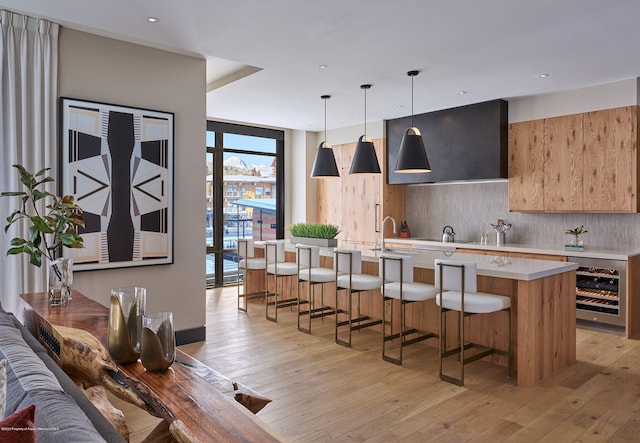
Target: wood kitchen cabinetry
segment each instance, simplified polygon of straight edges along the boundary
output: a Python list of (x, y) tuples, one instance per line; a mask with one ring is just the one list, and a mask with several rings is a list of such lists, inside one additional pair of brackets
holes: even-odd
[(584, 189), (584, 209), (588, 211), (596, 211), (604, 208), (609, 211), (618, 212), (638, 212), (638, 155), (637, 151), (638, 109), (637, 105), (628, 107), (612, 109), (584, 114)]
[(638, 212), (638, 168), (637, 137), (638, 106), (625, 107), (510, 124), (509, 130), (509, 210), (514, 211), (575, 212)]
[[(384, 139), (374, 139), (374, 145), (382, 170), (382, 174), (349, 174), (352, 159), (355, 152), (356, 143), (341, 144), (332, 146), (341, 177), (318, 179), (318, 199), (317, 208), (318, 222), (336, 224), (341, 228), (341, 233), (338, 237), (343, 243), (352, 246), (375, 247), (381, 236), (380, 230), (383, 218), (387, 215), (391, 215), (398, 223), (406, 218), (406, 185), (388, 185), (384, 183), (385, 167)], [(385, 229), (385, 237), (394, 236), (390, 223)]]

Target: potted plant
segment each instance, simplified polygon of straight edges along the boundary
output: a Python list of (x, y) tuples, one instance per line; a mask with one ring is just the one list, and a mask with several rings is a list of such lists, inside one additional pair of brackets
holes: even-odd
[(584, 250), (585, 246), (584, 241), (579, 237), (583, 234), (589, 233), (584, 227), (585, 226), (581, 226), (575, 228), (566, 230), (564, 234), (572, 236), (567, 245), (565, 245), (565, 249), (572, 250)]
[(290, 225), (289, 229), (291, 234), (291, 243), (294, 244), (300, 243), (310, 245), (314, 245), (328, 247), (337, 247), (337, 239), (334, 238), (341, 232), (338, 226), (331, 224), (297, 223), (294, 224)]
[(31, 264), (40, 268), (44, 256), (49, 266), (49, 300), (51, 304), (65, 304), (70, 295), (72, 278), (71, 259), (56, 257), (62, 247), (75, 248), (83, 248), (83, 239), (78, 233), (78, 227), (83, 226), (82, 210), (74, 201), (74, 197), (67, 195), (60, 197), (42, 189), (45, 184), (55, 180), (46, 174), (50, 168), (43, 169), (34, 174), (25, 169), (21, 164), (12, 165), (19, 171), (20, 182), (26, 190), (0, 193), (1, 197), (19, 197), (20, 205), (6, 219), (5, 233), (13, 224), (27, 222), (28, 232), (26, 238), (16, 237), (11, 240), (7, 255), (27, 254)]

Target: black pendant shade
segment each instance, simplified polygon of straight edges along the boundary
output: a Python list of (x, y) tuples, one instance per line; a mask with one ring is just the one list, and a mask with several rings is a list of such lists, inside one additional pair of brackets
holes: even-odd
[(423, 139), (418, 128), (412, 127), (406, 130), (403, 136), (400, 147), (396, 163), (395, 171), (403, 173), (417, 173), (430, 172), (431, 168), (427, 156)]
[(324, 95), (320, 97), (324, 100), (324, 121), (325, 119), (324, 127), (325, 141), (321, 142), (317, 151), (311, 173), (311, 178), (332, 177), (338, 177), (340, 176), (331, 144), (326, 141), (326, 101), (331, 97), (328, 95)]
[(374, 145), (370, 136), (366, 132), (366, 91), (371, 88), (371, 84), (365, 84), (360, 86), (364, 91), (364, 134), (358, 140), (355, 152), (349, 173), (352, 174), (379, 174), (381, 172)]
[(406, 130), (403, 136), (398, 154), (394, 171), (400, 173), (419, 173), (430, 172), (431, 168), (428, 159), (423, 139), (419, 129), (413, 126), (413, 78), (420, 72), (414, 70), (407, 73), (411, 78), (412, 83), (411, 100), (411, 127)]
[(374, 145), (371, 138), (365, 134), (359, 138), (349, 173), (352, 174), (364, 174), (381, 173), (381, 172)]
[(339, 173), (333, 151), (330, 144), (326, 142), (322, 142), (318, 148), (312, 169), (311, 177), (339, 177)]

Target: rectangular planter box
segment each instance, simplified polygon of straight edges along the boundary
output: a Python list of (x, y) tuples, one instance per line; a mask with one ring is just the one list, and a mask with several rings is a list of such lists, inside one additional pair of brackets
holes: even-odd
[(327, 247), (337, 247), (338, 240), (334, 238), (334, 239), (309, 238), (305, 237), (291, 237), (290, 240), (291, 244), (301, 244), (314, 246)]

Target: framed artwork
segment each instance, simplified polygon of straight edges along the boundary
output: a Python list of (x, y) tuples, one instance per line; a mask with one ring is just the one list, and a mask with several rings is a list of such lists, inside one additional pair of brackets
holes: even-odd
[(173, 180), (174, 158), (174, 114), (143, 109), (65, 98), (60, 98), (60, 177), (62, 195), (73, 195), (83, 210), (85, 227), (79, 231), (84, 240), (84, 249), (63, 248), (65, 256), (74, 258), (74, 271), (141, 266), (173, 263)]

